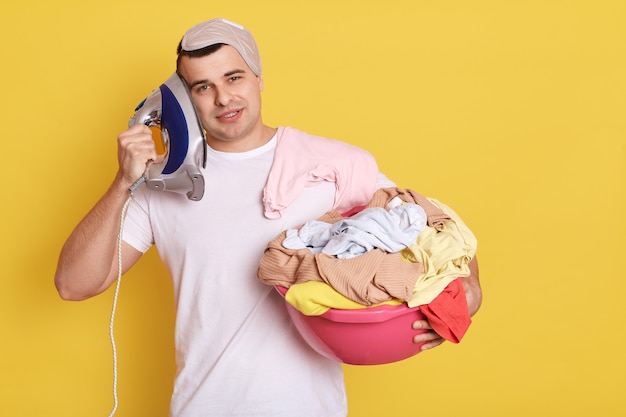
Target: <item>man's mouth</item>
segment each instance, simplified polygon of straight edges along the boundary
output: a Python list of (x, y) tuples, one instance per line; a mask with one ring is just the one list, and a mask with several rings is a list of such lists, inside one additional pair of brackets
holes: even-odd
[(220, 119), (226, 121), (231, 120), (237, 117), (240, 113), (239, 109), (234, 111), (231, 111), (223, 114), (218, 117)]

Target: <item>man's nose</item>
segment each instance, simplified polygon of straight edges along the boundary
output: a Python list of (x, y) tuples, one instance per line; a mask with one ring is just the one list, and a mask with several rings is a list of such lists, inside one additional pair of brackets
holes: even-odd
[(226, 106), (233, 100), (233, 96), (229, 89), (225, 87), (216, 87), (215, 104), (219, 106)]

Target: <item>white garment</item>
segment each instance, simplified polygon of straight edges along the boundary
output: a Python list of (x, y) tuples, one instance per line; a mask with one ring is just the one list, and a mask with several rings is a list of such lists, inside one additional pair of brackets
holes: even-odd
[(267, 243), (282, 231), (302, 224), (327, 212), (333, 206), (335, 185), (329, 182), (305, 188), (278, 220), (264, 218), (261, 194), (273, 160), (275, 144), (274, 140), (260, 148), (244, 153), (223, 153), (209, 149), (206, 169), (203, 173), (206, 184), (204, 197), (200, 202), (189, 201), (184, 195), (167, 192), (151, 192), (140, 186), (128, 211), (123, 240), (144, 253), (154, 243), (172, 278), (177, 311), (175, 336), (177, 368), (170, 413), (172, 417), (244, 416), (267, 417), (344, 417), (347, 409), (341, 365), (315, 353), (297, 334), (285, 310), (284, 302), (272, 288), (261, 283), (256, 276), (257, 267)]
[(375, 248), (381, 249), (391, 253), (397, 252), (415, 243), (419, 234), (426, 226), (426, 214), (423, 208), (416, 204), (408, 203), (386, 210), (380, 207), (373, 207), (367, 208), (349, 218), (344, 219), (332, 224), (320, 221), (310, 221), (298, 230), (294, 229), (288, 230), (282, 246), (289, 249), (297, 249), (308, 248), (314, 253), (324, 253), (342, 259), (347, 259), (364, 254)]

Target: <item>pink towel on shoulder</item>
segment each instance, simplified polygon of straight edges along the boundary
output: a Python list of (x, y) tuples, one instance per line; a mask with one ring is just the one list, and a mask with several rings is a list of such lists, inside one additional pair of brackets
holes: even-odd
[(351, 144), (331, 139), (311, 135), (289, 127), (279, 127), (277, 131), (277, 143), (274, 159), (263, 194), (264, 216), (270, 219), (281, 218), (281, 212), (297, 197), (304, 187), (316, 182), (325, 181), (336, 182), (336, 192), (333, 208), (341, 212), (369, 202), (377, 188), (378, 166), (373, 156), (368, 152)]

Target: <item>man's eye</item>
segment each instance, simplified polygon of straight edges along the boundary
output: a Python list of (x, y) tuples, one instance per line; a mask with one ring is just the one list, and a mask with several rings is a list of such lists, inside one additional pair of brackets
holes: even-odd
[(238, 76), (232, 76), (230, 79), (231, 82), (233, 82), (238, 80), (242, 77)]
[(196, 88), (197, 93), (198, 92), (204, 92), (208, 90), (209, 90), (210, 87), (207, 85), (201, 85)]

